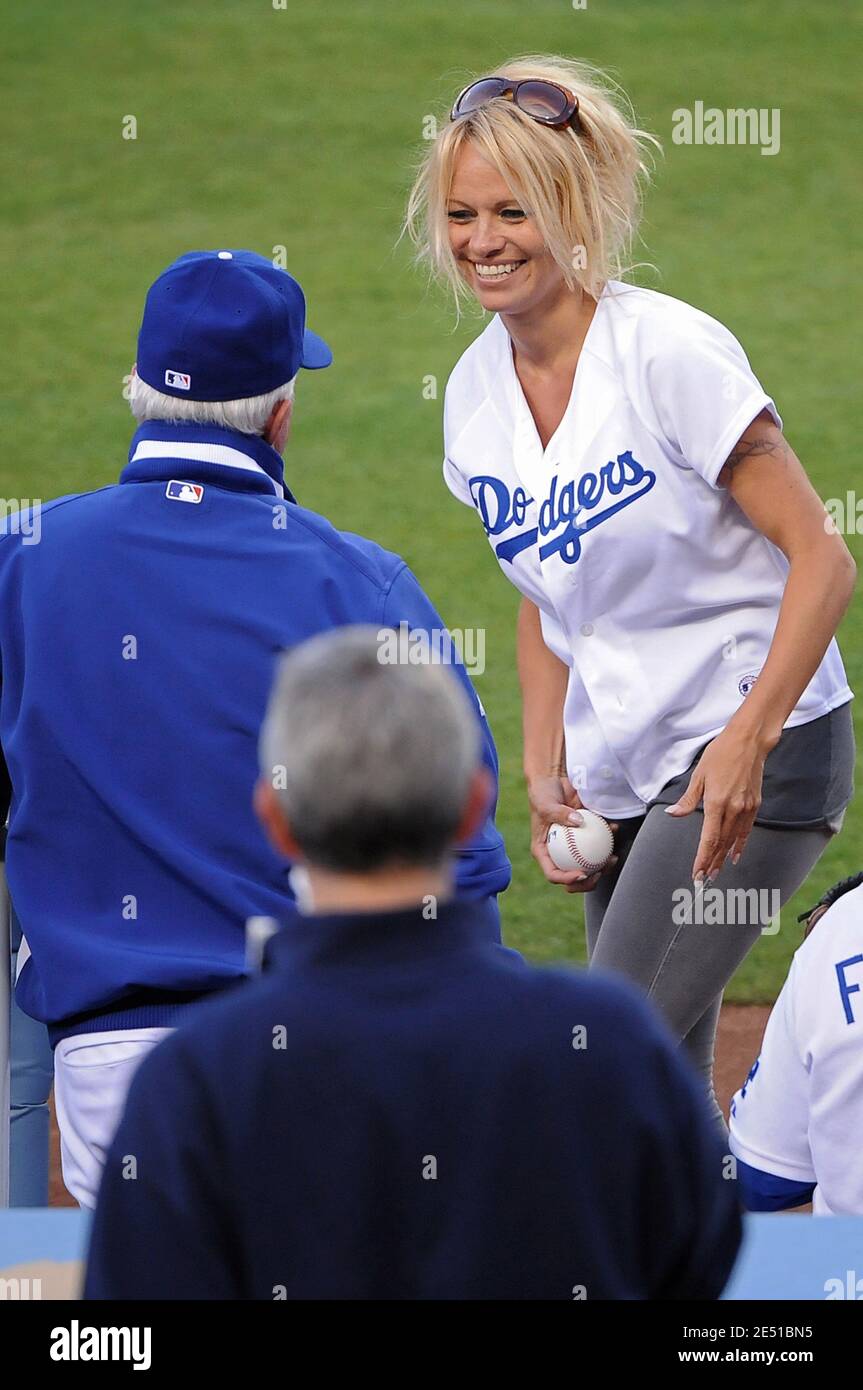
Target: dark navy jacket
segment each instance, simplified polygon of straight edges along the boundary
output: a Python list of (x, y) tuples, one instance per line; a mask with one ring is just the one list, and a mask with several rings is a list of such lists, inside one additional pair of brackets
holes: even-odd
[(94, 1222), (86, 1295), (91, 1298), (336, 1299), (714, 1299), (725, 1285), (739, 1245), (741, 1222), (733, 1184), (722, 1179), (723, 1156), (697, 1085), (651, 1006), (622, 980), (572, 971), (536, 969), (480, 937), (470, 903), (442, 905), (437, 921), (424, 921), (419, 911), (306, 918), (274, 939), (268, 972), (203, 1005), (145, 1059), (132, 1084), (124, 1117), (107, 1160)]
[[(294, 913), (285, 864), (270, 849), (251, 809), (258, 735), (278, 651), (328, 628), (354, 623), (442, 630), (443, 623), (402, 561), (370, 541), (335, 530), (325, 519), (298, 506), (282, 484), (282, 458), (262, 439), (202, 426), (153, 424), (138, 429), (119, 484), (49, 502), (36, 515), (38, 541), (9, 523), (0, 541), (0, 738), (12, 786), (7, 858), (8, 883), (30, 952), (15, 991), (22, 1009), (52, 1026), (52, 1039), (75, 1032), (171, 1024), (184, 1003), (234, 980), (243, 970), (243, 924), (250, 914), (289, 919)], [(511, 872), (492, 809), (485, 825), (457, 859), (458, 892), (486, 904), (480, 930), (499, 933), (495, 895), (507, 886)], [(493, 739), (467, 675), (458, 668), (481, 724), (486, 764), (498, 773)]]

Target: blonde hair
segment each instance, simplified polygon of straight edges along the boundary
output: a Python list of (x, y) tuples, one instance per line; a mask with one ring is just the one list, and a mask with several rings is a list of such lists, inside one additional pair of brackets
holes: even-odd
[(539, 77), (569, 89), (578, 99), (581, 130), (547, 128), (522, 111), (509, 99), (496, 99), (452, 122), (447, 118), (421, 162), (409, 199), (403, 229), (416, 247), (416, 259), (453, 292), (457, 306), (471, 296), (449, 247), (447, 205), (458, 155), (468, 140), (496, 168), (533, 218), (568, 287), (598, 297), (608, 279), (620, 278), (631, 268), (626, 261), (640, 220), (641, 184), (649, 179), (649, 148), (662, 148), (653, 136), (637, 128), (627, 97), (607, 76), (586, 63), (558, 56), (527, 55), (505, 62), (486, 75), (519, 80)]

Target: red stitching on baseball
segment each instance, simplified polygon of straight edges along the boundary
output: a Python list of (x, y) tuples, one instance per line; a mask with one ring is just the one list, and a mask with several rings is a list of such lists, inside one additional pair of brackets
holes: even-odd
[(579, 849), (575, 840), (574, 831), (572, 827), (564, 827), (566, 843), (568, 848), (578, 862), (579, 867), (590, 872), (596, 872), (603, 867), (604, 862), (597, 862), (586, 859)]

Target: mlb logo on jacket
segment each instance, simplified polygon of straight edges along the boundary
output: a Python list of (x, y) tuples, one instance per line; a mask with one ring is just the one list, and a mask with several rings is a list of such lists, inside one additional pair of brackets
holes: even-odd
[(192, 503), (200, 503), (204, 493), (204, 489), (202, 485), (176, 480), (172, 480), (167, 483), (166, 495), (169, 499)]

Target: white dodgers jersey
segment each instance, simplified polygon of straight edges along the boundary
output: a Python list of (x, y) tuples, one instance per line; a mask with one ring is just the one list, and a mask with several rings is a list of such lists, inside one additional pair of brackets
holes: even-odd
[(759, 1058), (732, 1103), (730, 1126), (730, 1152), (749, 1166), (793, 1183), (817, 1184), (813, 1198), (814, 1212), (863, 1215), (863, 884), (845, 893), (830, 907), (795, 954), (788, 977), (770, 1015)]
[[(785, 555), (753, 526), (717, 478), (739, 437), (763, 409), (782, 425), (773, 403), (756, 378), (739, 343), (723, 325), (696, 309), (660, 293), (610, 282), (599, 301), (578, 360), (568, 408), (544, 450), (514, 367), (510, 335), (497, 315), (459, 360), (446, 387), (444, 479), (457, 498), (476, 509), (503, 572), (539, 610), (545, 643), (570, 669), (564, 716), (568, 772), (586, 806), (614, 819), (635, 816), (723, 729), (756, 682), (772, 641), (788, 570)], [(852, 699), (835, 640), (785, 723), (803, 725)]]

